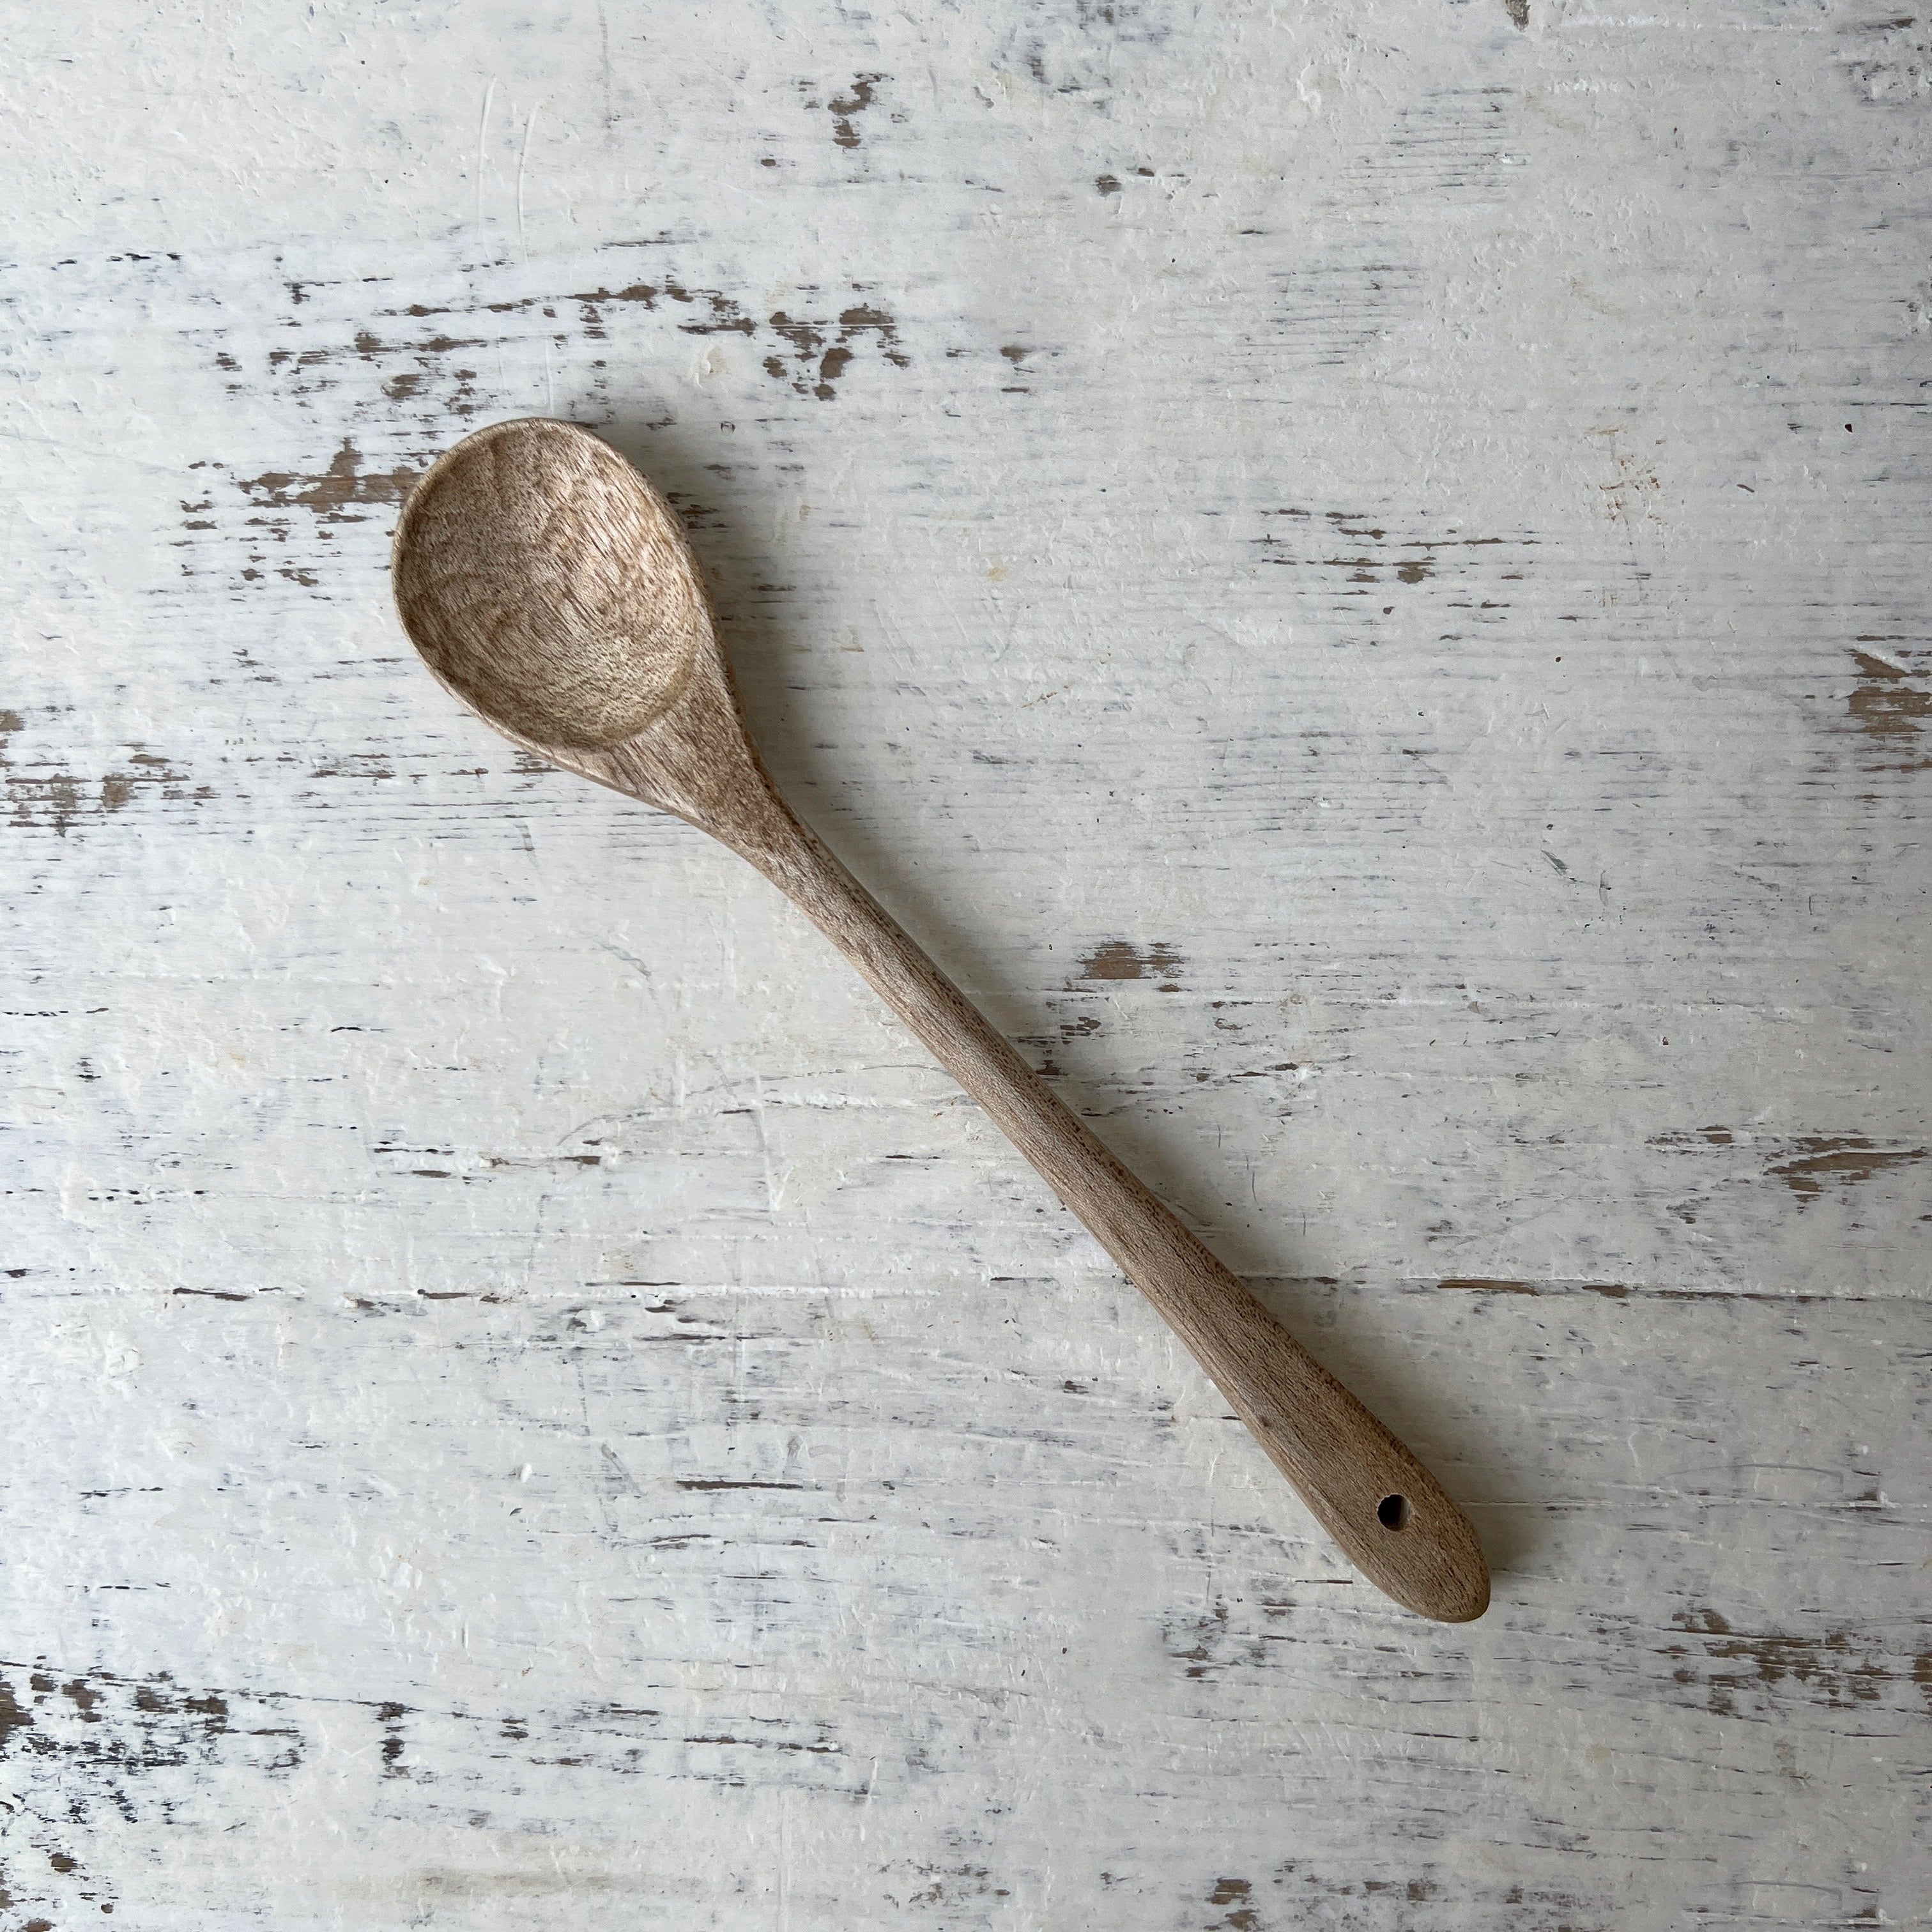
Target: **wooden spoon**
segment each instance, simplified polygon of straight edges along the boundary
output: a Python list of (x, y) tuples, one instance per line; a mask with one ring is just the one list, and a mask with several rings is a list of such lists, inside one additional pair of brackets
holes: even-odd
[(398, 607), (411, 640), (437, 678), (510, 740), (557, 766), (686, 818), (750, 861), (814, 921), (946, 1070), (978, 1102), (1174, 1328), (1329, 1534), (1372, 1582), (1410, 1610), (1449, 1623), (1478, 1617), (1489, 1601), (1489, 1575), (1472, 1525), (1414, 1456), (1304, 1350), (1059, 1100), (781, 800), (747, 736), (698, 568), (676, 515), (631, 464), (584, 429), (558, 421), (526, 418), (471, 435), (436, 462), (410, 498), (397, 532), (392, 568)]

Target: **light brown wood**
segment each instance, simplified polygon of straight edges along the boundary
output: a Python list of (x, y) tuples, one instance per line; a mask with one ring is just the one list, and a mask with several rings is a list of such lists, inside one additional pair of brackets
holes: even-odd
[(749, 860), (812, 917), (961, 1086), (975, 1098), (1174, 1328), (1322, 1525), (1370, 1581), (1411, 1610), (1446, 1622), (1474, 1619), (1488, 1604), (1489, 1573), (1470, 1521), (1408, 1449), (1299, 1345), (1073, 1114), (782, 800), (747, 735), (698, 570), (676, 516), (630, 464), (585, 430), (537, 418), (501, 424), (464, 440), (434, 466), (406, 506), (396, 536), (393, 581), (404, 626), (436, 676), (506, 736), (558, 766), (688, 819)]

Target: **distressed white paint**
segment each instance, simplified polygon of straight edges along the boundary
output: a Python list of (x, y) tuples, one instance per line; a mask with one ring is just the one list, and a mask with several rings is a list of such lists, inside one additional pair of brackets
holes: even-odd
[[(1932, 54), (1923, 22), (1840, 3), (1626, 13), (1543, 0), (1294, 9), (1043, 0), (866, 14), (832, 5), (363, 5), (13, 10), (8, 28), (7, 874), (4, 1573), (0, 1573), (4, 1924), (495, 1928), (572, 1915), (593, 1927), (1653, 1928), (1925, 1918), (1928, 1700), (1923, 803), (1932, 747), (1925, 549)], [(1490, 1617), (1449, 1633), (1402, 1617), (1352, 1582), (1189, 1364), (1002, 1143), (766, 888), (692, 832), (517, 760), (416, 670), (386, 609), (386, 538), (407, 477), (466, 428), (548, 410), (604, 427), (692, 514), (761, 742), (797, 804), (1098, 1124), (1470, 1502), (1498, 1568)]]

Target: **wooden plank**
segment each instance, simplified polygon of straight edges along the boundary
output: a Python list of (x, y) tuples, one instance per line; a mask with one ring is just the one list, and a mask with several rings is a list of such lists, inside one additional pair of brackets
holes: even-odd
[[(15, 1575), (14, 1605), (46, 1649), (6, 1664), (20, 1898), (54, 1907), (86, 1882), (138, 1923), (502, 1922), (567, 1898), (616, 1913), (886, 1924), (924, 1905), (938, 1923), (1073, 1922), (1220, 1923), (1222, 1904), (1273, 1922), (1664, 1924), (1685, 1912), (1787, 1927), (1910, 1916), (1926, 1880), (1924, 1740), (1932, 1670), (1916, 1483), (1928, 1422), (1923, 1304), (1424, 1285), (1258, 1284), (1408, 1431), (1472, 1504), (1497, 1568), (1497, 1606), (1481, 1624), (1444, 1632), (1393, 1610), (1329, 1550), (1185, 1355), (1130, 1289), (1090, 1274), (1070, 1281), (866, 1280), (784, 1294), (595, 1284), (569, 1296), (350, 1304), (325, 1294), (33, 1302), (16, 1311), (16, 1349), (49, 1370), (23, 1391), (4, 1507), (32, 1562)], [(94, 1391), (84, 1435), (67, 1414), (76, 1385)], [(119, 1635), (113, 1670), (97, 1665), (103, 1624)]]
[[(493, 1927), (570, 1907), (612, 1925), (1479, 1928), (1910, 1922), (1926, 1912), (1926, 1000), (1928, 167), (1925, 25), (1846, 2), (1622, 14), (1554, 0), (1280, 9), (1018, 0), (942, 15), (777, 4), (288, 14), (243, 2), (190, 22), (116, 4), (14, 22), (4, 376), (10, 638), (0, 712), (8, 1440), (0, 1599), (0, 1925)], [(800, 810), (1114, 1148), (1432, 1461), (1478, 1515), (1498, 1575), (1491, 1616), (1446, 1637), (1364, 1600), (1190, 1366), (986, 1124), (770, 889), (686, 829), (520, 763), (420, 674), (387, 606), (387, 536), (410, 480), (466, 430), (532, 411), (598, 425), (674, 496), (712, 579), (758, 740)]]

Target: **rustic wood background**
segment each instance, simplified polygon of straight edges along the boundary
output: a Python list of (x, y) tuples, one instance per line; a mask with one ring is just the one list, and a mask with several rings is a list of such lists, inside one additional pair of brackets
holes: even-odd
[[(1932, 757), (1932, 34), (1925, 20), (1846, 0), (1613, 9), (1582, 0), (1022, 0), (204, 6), (7, 8), (6, 380), (4, 1445), (0, 1468), (0, 1928), (762, 1928), (1588, 1932), (1932, 1921), (1932, 1571), (1924, 810)], [(464, 431), (534, 412), (596, 425), (674, 495), (713, 578), (755, 730), (798, 806), (1142, 1174), (1432, 1462), (1477, 1516), (1498, 1573), (1484, 1622), (1432, 1628), (1356, 1582), (1138, 1298), (814, 933), (740, 862), (681, 826), (518, 760), (419, 671), (388, 607), (386, 543), (410, 478)]]

